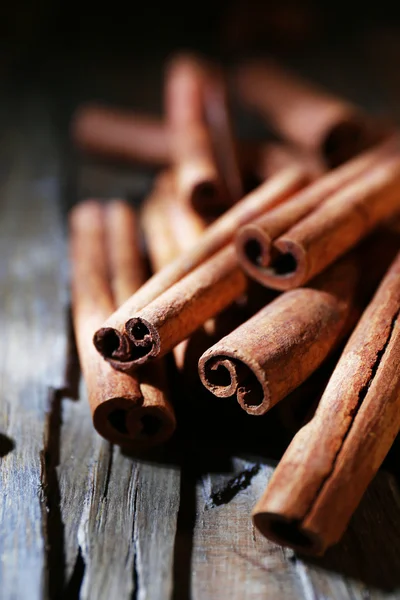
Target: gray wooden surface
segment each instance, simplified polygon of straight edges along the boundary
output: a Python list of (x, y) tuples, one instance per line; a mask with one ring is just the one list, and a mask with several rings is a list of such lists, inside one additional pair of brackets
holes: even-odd
[[(124, 455), (93, 432), (83, 384), (77, 385), (79, 377), (68, 328), (68, 270), (66, 256), (66, 207), (80, 194), (144, 194), (149, 176), (95, 166), (80, 169), (78, 186), (72, 186), (62, 143), (45, 96), (25, 94), (17, 106), (6, 101), (0, 106), (0, 291), (1, 295), (0, 378), (0, 596), (2, 600), (61, 598), (179, 600), (191, 597), (196, 600), (297, 599), (363, 600), (400, 598), (400, 511), (398, 442), (359, 507), (342, 542), (320, 559), (305, 559), (264, 539), (253, 527), (248, 514), (267, 483), (284, 443), (271, 417), (254, 421), (226, 402), (200, 397), (175, 378), (170, 382), (178, 405), (179, 433), (171, 445), (139, 458)], [(384, 56), (400, 56), (400, 44), (391, 36), (376, 51), (374, 39), (363, 39), (343, 71), (338, 53), (325, 57), (329, 70), (321, 77), (367, 106), (396, 109), (400, 94), (400, 75)], [(322, 73), (316, 57), (309, 69)]]

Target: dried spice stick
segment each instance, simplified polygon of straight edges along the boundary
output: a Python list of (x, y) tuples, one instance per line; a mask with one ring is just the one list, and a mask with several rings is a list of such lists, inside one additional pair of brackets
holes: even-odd
[[(94, 343), (98, 351), (116, 368), (128, 371), (134, 366), (135, 360), (131, 354), (131, 344), (124, 325), (141, 310), (160, 296), (180, 280), (229, 243), (238, 227), (284, 201), (309, 181), (308, 173), (294, 166), (278, 174), (262, 185), (233, 207), (208, 227), (196, 245), (157, 273), (147, 282), (107, 320), (103, 327), (97, 331), (94, 337)], [(233, 256), (233, 252), (228, 252), (229, 265), (225, 265), (218, 257), (211, 272), (207, 274), (207, 266), (194, 276), (195, 280), (200, 274), (210, 284), (213, 277), (217, 277), (215, 265), (221, 268), (220, 276), (229, 271), (229, 266), (236, 265), (236, 260)], [(163, 313), (166, 317), (169, 313), (168, 304)], [(201, 280), (194, 284), (202, 286)], [(170, 302), (170, 295), (166, 298)]]
[(320, 554), (341, 538), (353, 513), (391, 446), (400, 428), (400, 255), (398, 255), (349, 340), (323, 395), (313, 419), (297, 433), (278, 466), (264, 494), (253, 511), (254, 524), (263, 534), (277, 542), (311, 554)]
[(229, 245), (202, 264), (126, 321), (123, 332), (128, 360), (119, 367), (130, 368), (144, 364), (150, 359), (162, 357), (204, 324), (208, 319), (215, 316), (247, 290), (247, 279), (238, 264), (233, 246)]
[(400, 154), (387, 157), (329, 197), (312, 212), (273, 242), (269, 266), (264, 270), (263, 281), (267, 286), (280, 290), (288, 290), (302, 285), (319, 273), (357, 243), (378, 225), (400, 211)]
[(297, 387), (320, 365), (344, 333), (353, 309), (359, 275), (355, 258), (345, 260), (331, 268), (310, 286), (294, 290), (280, 296), (227, 336), (219, 341), (202, 355), (199, 362), (199, 373), (203, 385), (217, 397), (236, 396), (239, 403), (246, 412), (253, 415), (262, 415)]
[(164, 124), (158, 118), (132, 112), (127, 112), (89, 104), (78, 109), (73, 117), (71, 125), (71, 136), (76, 146), (84, 151), (129, 162), (142, 163), (159, 166), (169, 164), (171, 155), (169, 134)]
[(322, 177), (311, 185), (300, 191), (287, 202), (273, 209), (247, 225), (242, 226), (236, 234), (235, 243), (241, 265), (250, 276), (265, 286), (270, 284), (271, 272), (268, 268), (271, 261), (271, 252), (273, 241), (285, 233), (299, 221), (308, 215), (334, 193), (340, 190), (372, 167), (398, 152), (398, 141), (396, 137), (386, 142), (352, 160)]
[(290, 142), (322, 156), (330, 167), (334, 167), (344, 162), (375, 143), (381, 133), (371, 119), (359, 109), (351, 104), (330, 94), (286, 71), (271, 61), (264, 60), (245, 64), (237, 70), (236, 82), (240, 96), (249, 105), (265, 116), (282, 136)]
[(92, 343), (93, 333), (106, 316), (115, 308), (113, 293), (120, 302), (138, 286), (143, 272), (135, 237), (135, 224), (133, 212), (124, 203), (115, 201), (106, 208), (96, 201), (87, 201), (74, 208), (70, 216), (70, 250), (72, 273), (72, 305), (74, 326), (79, 356), (88, 391), (88, 396), (95, 428), (100, 434), (111, 442), (139, 449), (148, 447), (166, 440), (172, 434), (175, 427), (175, 418), (173, 410), (166, 396), (164, 376), (161, 365), (154, 366), (151, 374), (142, 372), (140, 380), (118, 372), (100, 358)]
[(199, 362), (199, 374), (204, 386), (218, 397), (236, 396), (240, 406), (250, 414), (261, 416), (307, 379), (319, 366), (341, 339), (349, 332), (361, 310), (372, 294), (399, 246), (399, 235), (386, 229), (373, 235), (358, 248), (328, 269), (306, 287), (299, 288), (281, 295), (243, 324), (204, 353)]
[[(187, 204), (175, 202), (176, 192), (172, 173), (164, 172), (160, 177), (154, 193), (145, 200), (141, 214), (141, 222), (152, 269), (156, 272), (167, 265), (181, 253), (186, 251), (195, 244), (206, 228), (206, 222)], [(173, 349), (176, 366), (181, 371), (184, 367), (188, 340), (184, 340)]]
[(210, 214), (215, 214), (226, 205), (226, 198), (223, 198), (223, 185), (214, 152), (209, 128), (206, 123), (204, 116), (204, 88), (205, 82), (204, 75), (205, 67), (201, 62), (193, 57), (183, 55), (175, 58), (169, 65), (167, 70), (165, 88), (165, 105), (166, 119), (170, 134), (172, 163), (175, 169), (178, 198), (189, 203), (199, 212), (204, 212), (206, 206)]

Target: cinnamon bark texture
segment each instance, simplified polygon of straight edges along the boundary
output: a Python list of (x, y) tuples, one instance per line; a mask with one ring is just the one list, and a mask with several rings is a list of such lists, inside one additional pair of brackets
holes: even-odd
[[(361, 174), (329, 197), (312, 212), (275, 240), (270, 251), (271, 258), (268, 266), (262, 271), (262, 282), (273, 289), (286, 290), (301, 286), (323, 270), (362, 239), (379, 224), (399, 212), (400, 208), (400, 155), (398, 154), (384, 159)], [(253, 252), (258, 253), (261, 245), (257, 242), (256, 246), (247, 246), (247, 254)]]
[[(164, 316), (172, 316), (173, 311), (168, 302), (176, 303), (171, 296), (170, 287), (198, 268), (189, 285), (193, 287), (192, 293), (199, 285), (201, 289), (210, 285), (213, 279), (228, 277), (229, 269), (240, 273), (231, 249), (226, 253), (228, 261), (225, 266), (222, 259), (218, 256), (207, 274), (210, 264), (202, 268), (202, 263), (211, 257), (229, 243), (238, 227), (284, 201), (309, 181), (308, 174), (304, 170), (294, 167), (283, 171), (263, 184), (210, 225), (194, 247), (183, 254), (156, 274), (147, 282), (108, 319), (102, 328), (97, 331), (94, 337), (94, 343), (98, 351), (116, 368), (128, 371), (135, 365), (137, 352), (132, 356), (131, 342), (126, 330), (125, 324), (140, 311), (156, 299), (160, 302), (158, 297), (162, 295), (165, 299), (165, 307), (161, 310)], [(229, 297), (235, 298), (235, 293), (227, 287), (227, 294), (223, 294), (215, 307), (217, 312), (229, 303)], [(243, 285), (244, 278), (242, 274), (237, 281), (241, 281), (239, 288)], [(174, 326), (179, 330), (179, 320), (177, 316)], [(204, 282), (200, 279), (196, 280), (199, 276), (204, 277)], [(184, 299), (180, 298), (177, 303), (183, 303)], [(220, 273), (216, 273), (216, 268), (220, 269)], [(181, 293), (182, 289), (180, 286), (177, 290)]]
[[(233, 246), (229, 245), (186, 276), (125, 322), (122, 335), (126, 346), (125, 355), (118, 366), (122, 369), (129, 371), (134, 367), (144, 364), (150, 359), (159, 358), (163, 356), (194, 332), (210, 318), (215, 316), (247, 290), (247, 279), (238, 264)], [(106, 345), (108, 339), (106, 334)]]
[(199, 373), (203, 385), (217, 397), (229, 397), (235, 395), (242, 408), (251, 415), (262, 415), (304, 381), (322, 362), (345, 332), (354, 307), (357, 287), (360, 275), (356, 259), (352, 257), (344, 259), (321, 276), (309, 287), (297, 289), (280, 296), (235, 330), (204, 353), (199, 362)]
[(165, 89), (165, 106), (166, 118), (171, 138), (171, 145), (172, 163), (175, 170), (178, 196), (182, 201), (191, 204), (198, 212), (215, 214), (226, 206), (227, 199), (224, 195), (223, 185), (213, 148), (210, 132), (204, 116), (205, 66), (198, 60), (191, 56), (183, 55), (174, 58), (170, 63), (167, 70)]
[(263, 285), (270, 285), (272, 272), (269, 268), (272, 256), (272, 245), (274, 241), (308, 215), (326, 200), (330, 196), (361, 176), (368, 170), (397, 154), (399, 147), (398, 138), (393, 138), (352, 160), (322, 177), (311, 185), (300, 191), (285, 203), (273, 209), (253, 222), (241, 227), (236, 235), (235, 242), (240, 263), (248, 274)]
[(132, 210), (122, 202), (114, 201), (106, 207), (95, 201), (87, 201), (74, 208), (70, 216), (70, 252), (72, 272), (72, 306), (74, 327), (80, 361), (87, 388), (94, 426), (99, 433), (109, 441), (135, 449), (142, 449), (166, 440), (173, 433), (175, 426), (175, 415), (166, 395), (164, 370), (161, 364), (154, 365), (152, 372), (142, 372), (139, 379), (117, 372), (99, 356), (92, 344), (93, 333), (106, 316), (115, 308), (115, 300), (121, 301), (139, 285), (142, 279), (143, 268), (135, 234), (135, 220)]
[(306, 380), (353, 327), (399, 248), (400, 238), (394, 228), (385, 227), (372, 235), (350, 254), (332, 266), (307, 286), (286, 293), (281, 295), (233, 332), (219, 341), (202, 356), (199, 362), (199, 372), (203, 385), (218, 397), (229, 397), (235, 395), (241, 407), (250, 414), (258, 415), (263, 414)]
[[(144, 203), (141, 214), (141, 223), (145, 238), (147, 251), (149, 256), (152, 269), (156, 272), (163, 268), (180, 254), (195, 245), (206, 228), (206, 223), (193, 208), (186, 204), (175, 202), (176, 194), (173, 176), (166, 172), (160, 176), (156, 191)], [(178, 370), (182, 371), (184, 367), (188, 340), (184, 340), (173, 349), (175, 361)]]
[(76, 146), (83, 151), (114, 159), (137, 163), (144, 163), (157, 166), (169, 164), (171, 155), (169, 135), (167, 129), (160, 119), (153, 117), (132, 112), (127, 112), (89, 104), (78, 109), (73, 117), (71, 125), (71, 136)]
[(341, 538), (353, 513), (391, 446), (400, 428), (400, 255), (398, 255), (352, 335), (322, 397), (314, 417), (294, 438), (278, 466), (264, 494), (253, 511), (254, 524), (263, 534), (277, 542), (311, 554), (320, 554)]
[(272, 124), (280, 135), (294, 144), (321, 155), (326, 161), (329, 167), (335, 167), (377, 142), (381, 134), (377, 125), (359, 109), (351, 104), (326, 92), (283, 69), (273, 62), (265, 60), (252, 62), (239, 68), (236, 77), (236, 82), (239, 94), (243, 101), (266, 117)]

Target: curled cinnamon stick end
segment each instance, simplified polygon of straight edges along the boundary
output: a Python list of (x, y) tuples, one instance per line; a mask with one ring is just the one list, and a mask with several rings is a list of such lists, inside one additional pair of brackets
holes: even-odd
[(330, 167), (336, 167), (379, 141), (386, 132), (359, 109), (348, 102), (327, 93), (280, 67), (272, 61), (265, 60), (252, 62), (238, 69), (236, 80), (239, 93), (244, 101), (269, 119), (279, 133), (290, 142), (322, 156)]
[(247, 285), (247, 279), (238, 266), (234, 249), (229, 246), (216, 254), (174, 285), (161, 296), (148, 305), (125, 323), (125, 332), (131, 344), (130, 355), (130, 364), (134, 366), (142, 365), (151, 359), (163, 356), (188, 337), (208, 320), (219, 313), (245, 292)]
[(170, 141), (168, 131), (160, 119), (146, 115), (108, 108), (93, 104), (89, 104), (78, 108), (72, 118), (70, 131), (73, 141), (77, 147), (86, 152), (134, 163), (142, 163), (159, 166), (168, 164), (170, 160)]
[(199, 362), (199, 373), (203, 385), (216, 396), (223, 397), (235, 395), (241, 407), (249, 414), (262, 415), (304, 381), (322, 362), (343, 334), (354, 307), (355, 292), (359, 281), (359, 273), (354, 256), (331, 268), (310, 287), (297, 289), (280, 296), (250, 319), (203, 354)]
[[(76, 206), (70, 213), (70, 249), (72, 272), (72, 306), (74, 327), (80, 361), (87, 388), (94, 425), (99, 434), (114, 443), (135, 449), (144, 449), (168, 439), (175, 429), (175, 415), (166, 395), (166, 383), (162, 365), (156, 364), (150, 376), (143, 373), (134, 378), (116, 371), (99, 356), (92, 344), (93, 333), (106, 316), (115, 308), (115, 299), (122, 300), (138, 286), (144, 272), (135, 235), (135, 218), (131, 208), (121, 201), (114, 201), (105, 206), (96, 201), (86, 201)], [(114, 341), (117, 345), (124, 342), (122, 337)]]
[(247, 273), (263, 285), (280, 290), (287, 290), (304, 284), (370, 232), (372, 228), (398, 211), (400, 207), (397, 191), (400, 180), (400, 161), (396, 144), (390, 142), (370, 151), (326, 175), (294, 197), (287, 203), (239, 230), (235, 242), (239, 261)]
[[(209, 307), (211, 298), (216, 295), (216, 290), (232, 277), (235, 291), (229, 286), (222, 292), (220, 300), (215, 301), (212, 309), (204, 310), (204, 321), (223, 308), (243, 291), (245, 278), (237, 263), (234, 253), (228, 250), (229, 260), (225, 263), (223, 257), (216, 257), (212, 268), (204, 262), (217, 253), (231, 241), (238, 227), (275, 206), (286, 201), (291, 195), (309, 183), (309, 174), (301, 168), (292, 167), (279, 173), (235, 205), (206, 229), (196, 245), (184, 253), (153, 276), (114, 313), (95, 334), (94, 343), (100, 354), (116, 368), (128, 372), (136, 366), (131, 356), (137, 352), (132, 345), (141, 349), (142, 355), (139, 359), (143, 358), (143, 344), (144, 340), (138, 340), (134, 336), (128, 336), (125, 327), (126, 322), (138, 316), (150, 322), (153, 316), (147, 312), (139, 315), (145, 308), (156, 300), (160, 311), (157, 318), (164, 319), (172, 330), (179, 330), (181, 310), (186, 311), (189, 304), (188, 299), (194, 298), (197, 290), (203, 298), (195, 307)], [(189, 280), (189, 292), (186, 303), (184, 297), (175, 295), (176, 291), (181, 292), (182, 288), (174, 285), (196, 269), (196, 274)], [(211, 278), (222, 279), (212, 293), (207, 286)], [(197, 323), (196, 327), (201, 325), (200, 319), (203, 312), (198, 312), (193, 308)], [(142, 343), (136, 346), (137, 340)]]
[(264, 494), (255, 507), (253, 513), (254, 525), (267, 537), (279, 543), (309, 554), (322, 554), (327, 548), (340, 540), (354, 511), (390, 448), (400, 428), (400, 372), (398, 367), (400, 359), (400, 255), (398, 255), (349, 340), (322, 397), (313, 419), (296, 434), (278, 466)]

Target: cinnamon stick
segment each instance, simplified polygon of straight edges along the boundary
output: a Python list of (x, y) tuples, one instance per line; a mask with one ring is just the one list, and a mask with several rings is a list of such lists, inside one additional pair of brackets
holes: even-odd
[(203, 385), (217, 397), (229, 397), (235, 395), (242, 408), (251, 415), (262, 415), (307, 379), (317, 368), (350, 330), (361, 310), (372, 294), (399, 245), (399, 236), (393, 232), (386, 230), (373, 236), (357, 249), (332, 266), (307, 286), (290, 291), (279, 296), (250, 319), (204, 353), (199, 362), (199, 374)]
[(169, 164), (171, 154), (169, 133), (160, 119), (142, 114), (108, 108), (93, 104), (89, 104), (78, 108), (72, 119), (71, 126), (71, 136), (76, 146), (86, 152), (129, 162), (136, 162), (159, 166)]
[(382, 133), (372, 119), (352, 104), (332, 95), (289, 72), (283, 69), (272, 61), (264, 60), (246, 64), (237, 69), (236, 82), (239, 94), (248, 105), (257, 110), (267, 118), (281, 135), (290, 142), (322, 156), (330, 167), (334, 167), (344, 162), (377, 142)]
[(313, 211), (273, 242), (269, 266), (264, 270), (263, 281), (267, 286), (280, 290), (288, 290), (302, 285), (319, 273), (362, 239), (374, 228), (400, 211), (400, 154), (386, 157), (333, 194)]
[(202, 384), (218, 398), (236, 396), (241, 407), (249, 414), (262, 415), (296, 388), (317, 369), (344, 333), (352, 311), (359, 278), (356, 260), (344, 260), (327, 271), (310, 286), (297, 289), (279, 296), (250, 319), (205, 352), (199, 360), (199, 373)]
[[(165, 306), (162, 310), (164, 316), (173, 317), (168, 302), (173, 301), (169, 288), (196, 269), (196, 274), (190, 281), (190, 285), (194, 286), (192, 292), (199, 287), (204, 290), (205, 284), (210, 285), (214, 279), (228, 277), (229, 267), (238, 274), (236, 283), (241, 282), (238, 288), (242, 289), (244, 278), (237, 265), (231, 249), (227, 252), (227, 264), (218, 256), (209, 273), (210, 264), (204, 268), (201, 263), (211, 257), (229, 243), (238, 227), (282, 202), (308, 182), (308, 175), (304, 170), (294, 167), (278, 174), (262, 185), (233, 207), (208, 227), (197, 244), (157, 273), (147, 282), (108, 319), (102, 328), (97, 331), (94, 337), (94, 343), (98, 351), (116, 368), (128, 371), (136, 364), (136, 351), (131, 355), (132, 347), (124, 325), (140, 311), (161, 295), (165, 296)], [(227, 288), (228, 294), (209, 310), (222, 310), (224, 305), (234, 293)], [(168, 297), (163, 293), (169, 290)], [(174, 328), (179, 328), (178, 322)], [(210, 293), (210, 297), (216, 293)]]
[[(165, 172), (160, 177), (154, 193), (145, 200), (141, 214), (141, 222), (152, 269), (156, 272), (164, 267), (181, 253), (191, 248), (198, 240), (206, 228), (206, 222), (187, 204), (175, 202), (176, 192), (172, 173)], [(181, 372), (184, 368), (188, 340), (184, 340), (173, 349), (176, 366)]]
[(208, 211), (214, 214), (226, 207), (226, 198), (223, 198), (223, 187), (213, 148), (210, 132), (204, 117), (204, 65), (198, 60), (193, 57), (182, 55), (171, 61), (167, 70), (165, 88), (165, 106), (166, 118), (171, 138), (172, 163), (175, 168), (178, 197), (192, 205), (199, 213), (204, 212), (205, 205)]
[(81, 366), (88, 390), (88, 396), (94, 425), (99, 434), (112, 442), (136, 449), (146, 448), (168, 439), (175, 429), (175, 418), (173, 410), (166, 396), (164, 375), (161, 364), (154, 366), (151, 373), (142, 372), (139, 380), (117, 372), (99, 356), (92, 344), (93, 333), (106, 316), (115, 309), (115, 301), (121, 301), (139, 285), (142, 279), (143, 270), (135, 236), (135, 218), (130, 208), (122, 202), (115, 201), (106, 208), (96, 201), (87, 201), (76, 206), (70, 214), (70, 252), (72, 272), (72, 307), (74, 327)]
[(271, 281), (271, 272), (268, 268), (271, 263), (273, 242), (313, 211), (330, 196), (358, 178), (364, 173), (398, 151), (398, 138), (393, 138), (326, 174), (305, 189), (301, 190), (285, 203), (273, 209), (266, 214), (240, 228), (236, 235), (235, 242), (240, 263), (246, 272), (253, 278), (262, 284), (268, 286)]
[(274, 473), (264, 494), (254, 509), (253, 517), (256, 527), (267, 537), (279, 543), (310, 554), (320, 554), (341, 538), (353, 513), (391, 446), (400, 428), (400, 253), (387, 274), (348, 342), (335, 370), (322, 397), (315, 415), (311, 421), (297, 433)]

